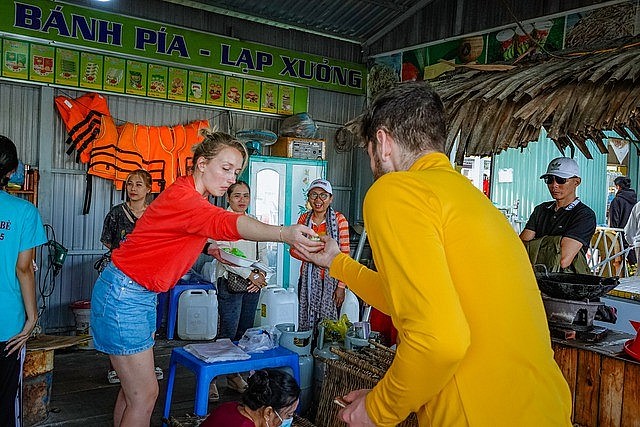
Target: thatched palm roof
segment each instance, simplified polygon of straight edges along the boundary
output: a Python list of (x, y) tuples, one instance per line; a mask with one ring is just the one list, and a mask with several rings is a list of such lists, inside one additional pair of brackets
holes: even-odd
[[(592, 139), (601, 153), (608, 153), (604, 131), (612, 130), (637, 145), (640, 138), (640, 39), (617, 42), (617, 46), (593, 51), (565, 52), (539, 63), (512, 67), (479, 66), (475, 69), (464, 66), (432, 83), (444, 102), (448, 117), (447, 153), (453, 148), (455, 139), (459, 136), (456, 159), (459, 164), (465, 155), (488, 155), (498, 153), (508, 148), (524, 148), (531, 141), (537, 140), (543, 126), (560, 150), (577, 148), (588, 158), (592, 158), (585, 141)], [(344, 125), (336, 134), (336, 148), (341, 151), (348, 150), (360, 143), (357, 139), (359, 117)], [(487, 71), (495, 68), (503, 68), (509, 71)]]
[(565, 53), (535, 65), (521, 66), (502, 72), (474, 70), (458, 72), (432, 83), (443, 100), (449, 117), (448, 150), (452, 149), (455, 139), (459, 135), (457, 159), (462, 160), (463, 155), (488, 155), (509, 148), (526, 147), (529, 142), (537, 140), (542, 126), (560, 150), (575, 146), (588, 158), (592, 157), (586, 145), (586, 139), (593, 139), (601, 153), (607, 153), (604, 130), (613, 130), (625, 138), (637, 141), (640, 135), (640, 41), (633, 40), (621, 46), (590, 52)]

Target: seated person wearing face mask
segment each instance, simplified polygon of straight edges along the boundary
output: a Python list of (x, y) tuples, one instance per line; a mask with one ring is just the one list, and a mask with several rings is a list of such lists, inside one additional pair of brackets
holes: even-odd
[(581, 182), (579, 167), (575, 160), (565, 157), (558, 157), (549, 163), (546, 173), (540, 177), (546, 184), (553, 201), (543, 203), (535, 207), (520, 237), (527, 248), (532, 264), (544, 264), (550, 272), (564, 271), (585, 274), (591, 274), (586, 259), (585, 254), (596, 227), (596, 217), (594, 211), (580, 201), (576, 194), (576, 190)]
[(248, 387), (242, 396), (242, 403), (234, 402), (226, 402), (217, 407), (213, 411), (203, 422), (199, 427), (218, 427), (223, 426), (246, 427), (291, 427), (294, 414), (299, 402), (300, 389), (293, 376), (284, 371), (273, 369), (256, 371), (248, 380)]

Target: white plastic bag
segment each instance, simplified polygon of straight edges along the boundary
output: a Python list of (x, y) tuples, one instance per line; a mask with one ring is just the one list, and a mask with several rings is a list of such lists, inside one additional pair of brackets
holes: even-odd
[(278, 346), (281, 333), (275, 326), (268, 325), (266, 326), (256, 327), (247, 329), (243, 336), (238, 343), (238, 346), (247, 353), (260, 353), (274, 348)]
[(202, 266), (201, 273), (203, 277), (208, 281), (216, 285), (217, 267), (217, 260), (213, 259), (215, 260), (207, 262)]

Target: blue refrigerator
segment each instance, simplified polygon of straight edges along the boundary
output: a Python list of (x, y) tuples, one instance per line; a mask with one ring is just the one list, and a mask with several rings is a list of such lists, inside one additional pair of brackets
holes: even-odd
[[(251, 190), (251, 198), (249, 213), (265, 223), (276, 225), (290, 225), (296, 223), (300, 214), (306, 211), (307, 194), (310, 184), (314, 179), (326, 177), (326, 161), (275, 157), (254, 155), (250, 157), (248, 166), (241, 178), (250, 184)], [(273, 242), (269, 244), (267, 257), (270, 266), (276, 274), (269, 279), (269, 284), (276, 285), (287, 288), (291, 286), (297, 287), (301, 262), (289, 256), (288, 245)]]

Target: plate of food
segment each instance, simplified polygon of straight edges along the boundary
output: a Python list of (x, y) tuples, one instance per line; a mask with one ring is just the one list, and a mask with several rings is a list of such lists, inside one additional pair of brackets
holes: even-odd
[(236, 248), (221, 248), (220, 253), (220, 257), (224, 260), (232, 264), (242, 267), (250, 267), (258, 261), (247, 258), (245, 254), (240, 250)]

